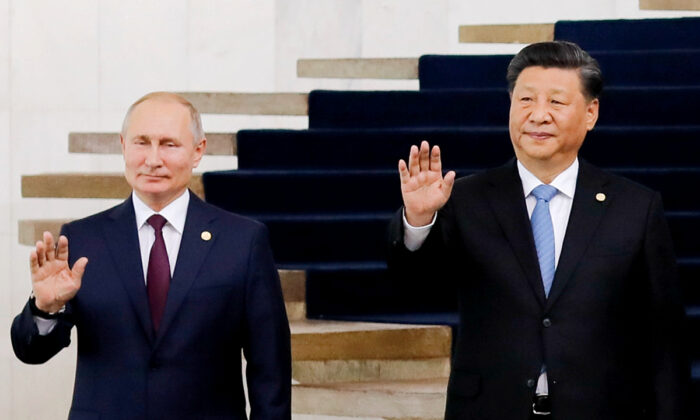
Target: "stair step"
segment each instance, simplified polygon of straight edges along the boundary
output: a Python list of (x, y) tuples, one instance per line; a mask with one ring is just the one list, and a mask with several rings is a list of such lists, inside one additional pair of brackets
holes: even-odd
[[(346, 91), (314, 90), (309, 95), (309, 129), (380, 129), (441, 127), (442, 128), (503, 126), (507, 124), (510, 105), (509, 97), (505, 88), (486, 88), (480, 89), (404, 91)], [(696, 126), (699, 120), (693, 110), (700, 109), (700, 86), (647, 87), (620, 87), (607, 89), (602, 92), (598, 126), (634, 126), (643, 125), (666, 126), (673, 125)]]
[(700, 10), (700, 3), (696, 0), (639, 0), (639, 6), (640, 10), (683, 10), (685, 11)]
[(421, 359), (450, 357), (452, 338), (451, 328), (444, 326), (434, 326), (353, 322), (307, 320), (290, 322), (292, 350), (292, 359), (296, 361), (353, 360)]
[(315, 385), (302, 384), (294, 385), (292, 395), (292, 412), (297, 413), (302, 413), (369, 418), (378, 418), (424, 420), (434, 420), (443, 419), (446, 399), (447, 379), (442, 378), (409, 381), (365, 382)]
[(377, 79), (418, 79), (418, 58), (339, 58), (337, 59), (298, 59), (297, 64), (297, 76), (307, 78), (339, 78), (352, 79), (356, 78)]
[[(684, 86), (695, 84), (700, 77), (700, 50), (696, 49), (672, 50), (622, 51), (588, 51), (599, 62), (605, 81), (605, 89), (624, 86)], [(463, 89), (468, 88), (503, 87), (507, 85), (505, 71), (514, 55), (422, 55), (419, 62), (420, 89)]]
[(251, 115), (293, 115), (302, 116), (308, 114), (308, 94), (304, 93), (241, 93), (219, 92), (181, 92), (180, 94), (193, 104), (202, 114), (228, 114)]
[[(124, 199), (133, 191), (124, 178), (124, 173), (95, 173), (91, 174), (81, 173), (62, 173), (54, 174), (22, 175), (22, 197), (27, 198), (92, 198), (115, 199)], [(201, 174), (193, 174), (189, 187), (199, 198), (204, 196)]]
[(34, 246), (38, 240), (42, 240), (43, 236), (43, 232), (48, 231), (56, 238), (59, 236), (62, 225), (71, 221), (71, 219), (45, 219), (41, 220), (18, 220), (18, 243), (22, 245)]
[(567, 40), (576, 43), (587, 51), (642, 50), (700, 49), (700, 17), (683, 17), (681, 18), (674, 18), (595, 20), (558, 21), (555, 26), (555, 39)]
[(344, 382), (388, 381), (417, 379), (444, 378), (449, 377), (450, 369), (450, 357), (444, 357), (433, 358), (404, 360), (331, 360), (292, 361), (293, 380), (306, 384), (318, 384)]
[(459, 26), (459, 43), (515, 43), (526, 44), (545, 41), (552, 41), (554, 38), (554, 29), (555, 25), (552, 23), (544, 23), (540, 24), (508, 24), (486, 25), (463, 25)]
[[(71, 132), (69, 135), (69, 153), (115, 154), (122, 154), (120, 142), (120, 133), (80, 132)], [(206, 155), (236, 155), (236, 133), (206, 133), (207, 142)]]
[(307, 319), (307, 315), (306, 304), (305, 302), (285, 302), (285, 308), (288, 320), (289, 322), (296, 321), (301, 321)]
[[(290, 264), (306, 262), (356, 261), (381, 260), (385, 257), (386, 247), (386, 234), (393, 212), (389, 213), (299, 215), (247, 215), (264, 223), (268, 226), (276, 261), (280, 264)], [(677, 255), (684, 258), (698, 256), (697, 239), (692, 235), (700, 230), (700, 212), (666, 212)], [(298, 239), (302, 235), (306, 238), (301, 244)]]
[[(207, 172), (203, 175), (204, 191), (209, 203), (236, 213), (256, 213), (260, 214), (278, 211), (282, 207), (286, 213), (364, 212), (373, 211), (394, 212), (402, 203), (397, 170), (393, 168), (385, 170), (339, 170), (331, 171), (309, 170), (240, 170)], [(612, 169), (613, 172), (661, 192), (666, 210), (690, 210), (700, 208), (700, 197), (688, 194), (685, 185), (700, 185), (700, 167), (692, 168), (628, 168)], [(459, 178), (474, 173), (474, 169), (449, 168), (456, 171)], [(318, 199), (318, 191), (324, 191), (323, 201)], [(261, 196), (260, 191), (266, 191)]]
[(303, 270), (292, 270), (280, 269), (279, 272), (281, 287), (285, 303), (286, 311), (289, 321), (300, 321), (306, 319), (306, 272)]
[[(375, 170), (382, 169), (395, 171), (399, 158), (407, 158), (410, 146), (426, 139), (432, 144), (440, 144), (443, 157), (443, 168), (449, 169), (470, 167), (475, 169), (495, 167), (503, 164), (513, 157), (513, 150), (506, 125), (493, 127), (382, 129), (348, 130), (338, 129), (316, 130), (242, 130), (238, 132), (239, 169), (350, 170)], [(697, 157), (700, 153), (700, 126), (624, 127), (599, 126), (588, 134), (580, 155), (598, 166), (694, 167), (698, 165)], [(664, 148), (658, 147), (659, 138), (664, 138)], [(634, 153), (622, 153), (634, 149)], [(358, 138), (361, 144), (358, 148)]]

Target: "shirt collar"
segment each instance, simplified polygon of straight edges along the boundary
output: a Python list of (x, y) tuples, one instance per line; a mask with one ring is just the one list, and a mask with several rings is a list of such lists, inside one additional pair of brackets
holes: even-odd
[(132, 200), (136, 217), (137, 229), (140, 229), (147, 221), (149, 217), (156, 213), (162, 215), (175, 230), (181, 234), (183, 233), (186, 216), (190, 197), (187, 188), (186, 191), (159, 212), (156, 212), (141, 200), (135, 192), (132, 192)]
[[(554, 186), (561, 193), (572, 199), (574, 196), (578, 174), (579, 164), (578, 158), (576, 158), (572, 164), (555, 178), (549, 185)], [(518, 159), (517, 164), (518, 172), (522, 182), (525, 197), (529, 196), (534, 188), (544, 183), (527, 169)]]

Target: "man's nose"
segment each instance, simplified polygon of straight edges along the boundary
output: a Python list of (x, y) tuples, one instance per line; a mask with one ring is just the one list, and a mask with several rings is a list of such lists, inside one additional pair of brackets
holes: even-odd
[(534, 105), (530, 114), (530, 121), (537, 124), (549, 123), (552, 120), (551, 111), (548, 101), (544, 100), (538, 100)]
[(162, 160), (160, 156), (160, 148), (158, 144), (153, 144), (148, 150), (146, 157), (146, 164), (151, 167), (156, 167), (162, 165)]

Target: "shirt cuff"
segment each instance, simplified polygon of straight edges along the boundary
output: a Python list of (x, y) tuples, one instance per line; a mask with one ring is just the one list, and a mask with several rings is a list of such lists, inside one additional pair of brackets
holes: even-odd
[(404, 209), (402, 212), (404, 231), (404, 246), (410, 251), (415, 251), (420, 248), (426, 239), (430, 232), (430, 231), (436, 220), (437, 212), (434, 215), (430, 223), (427, 225), (419, 227), (415, 227), (409, 224), (406, 218)]
[(57, 323), (57, 319), (47, 319), (36, 316), (33, 316), (34, 321), (37, 326), (39, 333), (39, 335), (44, 336), (49, 334), (53, 330)]

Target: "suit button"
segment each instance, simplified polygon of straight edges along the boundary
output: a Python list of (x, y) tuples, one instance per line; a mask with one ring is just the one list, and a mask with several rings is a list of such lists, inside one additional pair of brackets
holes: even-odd
[(161, 364), (157, 361), (159, 360), (151, 360), (149, 364), (149, 370), (151, 371), (155, 371), (159, 369), (160, 365)]
[(546, 328), (550, 327), (552, 324), (551, 320), (548, 318), (544, 318), (542, 322), (543, 326)]
[(536, 381), (533, 379), (528, 379), (526, 384), (528, 388), (533, 388), (535, 385)]

